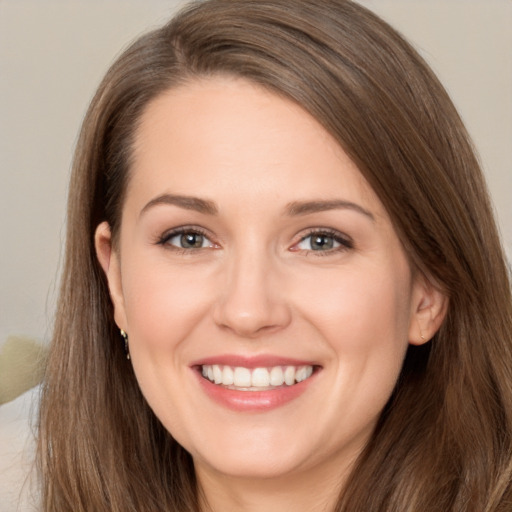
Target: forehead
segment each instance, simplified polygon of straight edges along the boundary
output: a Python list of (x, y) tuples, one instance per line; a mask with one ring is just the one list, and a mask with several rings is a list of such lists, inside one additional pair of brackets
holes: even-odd
[(244, 80), (226, 77), (217, 77), (194, 81), (166, 91), (149, 103), (141, 118), (135, 137), (132, 172), (128, 189), (144, 192), (149, 196), (165, 192), (209, 196), (235, 192), (248, 201), (273, 198), (301, 199), (302, 195), (328, 199), (341, 193), (357, 197), (363, 201), (376, 202), (376, 197), (357, 167), (337, 142), (316, 120), (297, 104)]

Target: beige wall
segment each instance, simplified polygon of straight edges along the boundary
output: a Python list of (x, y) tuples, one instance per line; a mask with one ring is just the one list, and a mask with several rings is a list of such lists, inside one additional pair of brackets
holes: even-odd
[[(79, 124), (87, 104), (100, 78), (115, 55), (132, 39), (146, 29), (164, 21), (179, 2), (150, 0), (129, 1), (103, 0), (0, 0), (0, 290), (0, 346), (9, 334), (21, 334), (45, 340), (50, 332), (61, 249), (64, 236), (66, 187), (72, 151)], [(479, 150), (488, 178), (508, 251), (512, 254), (512, 53), (512, 1), (502, 0), (364, 0), (364, 4), (374, 9), (412, 40), (438, 73), (452, 95), (464, 118)]]

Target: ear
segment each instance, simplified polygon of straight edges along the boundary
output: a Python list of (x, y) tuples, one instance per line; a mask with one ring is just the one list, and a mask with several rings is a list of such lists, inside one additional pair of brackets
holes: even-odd
[(421, 345), (428, 342), (435, 334), (440, 327), (446, 315), (449, 301), (446, 295), (424, 275), (418, 273), (413, 284), (411, 319), (409, 329), (409, 343), (413, 345)]
[(95, 236), (95, 248), (97, 257), (107, 279), (110, 295), (114, 308), (114, 318), (116, 323), (119, 328), (127, 331), (127, 327), (122, 286), (120, 263), (119, 254), (112, 246), (112, 239), (110, 227), (107, 222), (103, 222), (96, 227)]

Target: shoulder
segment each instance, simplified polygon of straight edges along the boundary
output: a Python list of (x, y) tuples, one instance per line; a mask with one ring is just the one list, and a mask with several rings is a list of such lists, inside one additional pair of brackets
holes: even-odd
[(14, 400), (0, 405), (0, 512), (28, 512), (37, 510), (36, 501), (34, 460), (35, 454), (35, 419), (37, 410), (39, 394), (39, 386), (28, 391)]

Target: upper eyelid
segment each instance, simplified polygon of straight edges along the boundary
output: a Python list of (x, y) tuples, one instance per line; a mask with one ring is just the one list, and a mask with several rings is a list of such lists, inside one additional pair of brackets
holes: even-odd
[[(302, 252), (307, 255), (312, 254), (316, 256), (331, 256), (355, 249), (355, 245), (352, 238), (344, 233), (331, 228), (311, 228), (304, 233), (303, 231), (298, 240), (291, 245), (288, 250), (292, 252)], [(315, 234), (323, 235), (331, 237), (335, 239), (339, 246), (323, 250), (304, 249), (297, 246)]]
[(306, 232), (301, 234), (299, 240), (302, 241), (311, 236), (317, 234), (326, 235), (331, 236), (335, 238), (338, 238), (344, 241), (353, 243), (353, 239), (348, 235), (338, 230), (331, 228), (309, 228)]
[(207, 230), (204, 229), (197, 226), (182, 226), (170, 229), (166, 231), (159, 235), (157, 239), (158, 243), (164, 243), (172, 238), (181, 234), (190, 233), (198, 234), (203, 236), (209, 240), (212, 244), (215, 243), (212, 239), (212, 237)]
[[(353, 238), (343, 232), (333, 228), (321, 227), (310, 227), (297, 234), (296, 239), (291, 245), (294, 246), (311, 236), (318, 234), (331, 236), (338, 240), (346, 245), (354, 245)], [(196, 233), (201, 235), (208, 239), (213, 245), (221, 245), (214, 239), (217, 238), (206, 229), (196, 225), (183, 225), (165, 231), (157, 237), (157, 243), (164, 243), (175, 236), (185, 233)]]
[(180, 226), (173, 228), (167, 230), (162, 233), (162, 237), (172, 235), (191, 232), (192, 233), (204, 234), (204, 235), (209, 237), (208, 230), (198, 226), (190, 225), (183, 225), (185, 226)]

